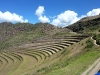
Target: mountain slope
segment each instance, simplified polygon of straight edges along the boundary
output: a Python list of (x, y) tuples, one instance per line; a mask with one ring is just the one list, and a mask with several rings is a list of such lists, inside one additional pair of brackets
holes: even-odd
[(16, 46), (22, 44), (26, 42), (30, 42), (34, 39), (39, 38), (44, 36), (49, 35), (49, 31), (51, 31), (55, 29), (56, 31), (57, 27), (54, 26), (49, 24), (43, 23), (38, 23), (34, 25), (29, 23), (18, 23), (14, 24), (5, 22), (1, 23), (0, 24), (0, 49), (2, 50), (3, 49), (7, 49), (11, 46)]
[(26, 23), (18, 23), (14, 24), (5, 22), (1, 23), (0, 24), (0, 50), (7, 49), (11, 47), (11, 48), (16, 47), (22, 44), (27, 43), (34, 42), (32, 41), (39, 39), (37, 38), (41, 39), (42, 36), (44, 39), (44, 36), (55, 36), (53, 35), (57, 36), (58, 33), (61, 34), (71, 33), (69, 32), (71, 31), (65, 28), (62, 29), (48, 23), (38, 23), (34, 24)]
[(100, 30), (100, 15), (95, 16), (87, 17), (86, 17), (75, 23), (71, 25), (66, 27), (67, 28), (75, 32), (83, 32), (81, 33), (85, 32), (89, 32), (97, 30)]

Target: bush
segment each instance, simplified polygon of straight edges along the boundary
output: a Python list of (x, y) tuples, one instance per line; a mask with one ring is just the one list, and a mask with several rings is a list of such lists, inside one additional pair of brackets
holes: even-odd
[(93, 39), (97, 40), (95, 39), (97, 39), (97, 34), (93, 34)]
[(98, 31), (100, 32), (100, 28)]
[(100, 34), (96, 35), (98, 34), (94, 34), (93, 37), (93, 39), (95, 39), (97, 44), (100, 45)]
[(98, 39), (96, 43), (99, 45), (100, 45), (100, 38), (99, 41)]
[(92, 48), (94, 44), (93, 43), (91, 39), (88, 39), (86, 42), (87, 45), (86, 48)]

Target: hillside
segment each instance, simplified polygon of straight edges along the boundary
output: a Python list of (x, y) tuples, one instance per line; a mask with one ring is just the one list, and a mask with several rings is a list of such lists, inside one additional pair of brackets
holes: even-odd
[(66, 27), (67, 28), (75, 32), (86, 33), (88, 32), (89, 34), (89, 32), (98, 31), (99, 33), (100, 29), (100, 15), (98, 15), (96, 16), (86, 17), (75, 23), (71, 25)]
[(31, 42), (33, 42), (31, 41), (41, 37), (48, 35), (51, 35), (49, 33), (53, 31), (53, 30), (57, 30), (58, 28), (52, 25), (45, 23), (38, 23), (34, 24), (26, 23), (18, 23), (14, 24), (5, 22), (1, 23), (0, 24), (0, 50), (7, 49), (10, 47), (12, 48), (12, 46), (16, 46), (24, 43)]
[(95, 19), (100, 17), (100, 14), (95, 16), (90, 16), (82, 18), (80, 21), (86, 21)]
[[(100, 39), (99, 33), (99, 28), (92, 30), (95, 31), (95, 35), (90, 29), (93, 27), (98, 27), (99, 25), (99, 20), (100, 18), (97, 18), (93, 19), (85, 21), (81, 21), (74, 24), (66, 28), (62, 28), (56, 27), (53, 25), (46, 23), (38, 23), (34, 24), (26, 23), (18, 23), (14, 24), (5, 22), (4, 23), (0, 23), (0, 75), (81, 75), (86, 69), (90, 67), (90, 65), (94, 63), (94, 61), (100, 57), (100, 46), (98, 42), (99, 38)], [(91, 25), (87, 28), (88, 23), (93, 23), (93, 24), (97, 23), (95, 26)], [(79, 27), (79, 23), (81, 24), (84, 29), (78, 28)], [(74, 30), (74, 26), (75, 27), (79, 29), (79, 30), (75, 32)], [(89, 30), (89, 31), (88, 35), (85, 30)], [(83, 26), (83, 22), (86, 25), (84, 26)], [(92, 35), (89, 34), (91, 33)], [(81, 30), (81, 34), (80, 32)]]
[(67, 28), (73, 31), (74, 32), (81, 33), (85, 34), (83, 33), (87, 34), (91, 34), (89, 35), (93, 36), (93, 38), (97, 41), (96, 44), (97, 42), (100, 46), (100, 15), (98, 15), (94, 16), (86, 17), (75, 23), (67, 27), (65, 28)]

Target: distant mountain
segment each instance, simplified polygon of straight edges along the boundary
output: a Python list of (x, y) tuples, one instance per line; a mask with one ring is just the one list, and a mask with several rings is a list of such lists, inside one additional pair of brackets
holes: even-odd
[(30, 31), (34, 29), (32, 28), (34, 28), (32, 24), (26, 23), (19, 23), (13, 24), (9, 22), (10, 23), (6, 22), (2, 22), (4, 23), (0, 23), (0, 41), (2, 41), (9, 37), (13, 36), (14, 34), (19, 33), (26, 31)]
[(51, 24), (47, 23), (43, 23), (39, 22), (41, 23), (37, 23), (33, 26), (35, 27), (35, 32), (39, 32), (39, 31), (43, 33), (47, 34), (51, 31), (59, 28)]
[(100, 15), (95, 16), (87, 17), (81, 19), (81, 20), (73, 24), (66, 27), (64, 28), (67, 28), (75, 32), (89, 32), (100, 29)]
[(45, 36), (55, 36), (63, 34), (67, 34), (65, 33), (71, 31), (65, 28), (59, 28), (51, 24), (47, 23), (38, 23), (34, 24), (28, 23), (19, 23), (13, 24), (9, 22), (2, 22), (4, 23), (0, 23), (0, 49), (5, 49), (10, 47), (14, 48), (11, 46), (16, 46), (24, 43), (31, 42), (32, 42), (32, 41)]

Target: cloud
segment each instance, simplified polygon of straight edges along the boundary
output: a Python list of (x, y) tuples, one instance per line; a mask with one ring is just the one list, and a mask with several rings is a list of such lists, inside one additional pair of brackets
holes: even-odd
[(79, 15), (73, 11), (68, 10), (64, 12), (59, 15), (58, 15), (56, 19), (53, 19), (52, 24), (57, 25), (55, 26), (63, 27), (71, 24), (74, 23), (80, 19), (77, 17)]
[(85, 17), (93, 16), (98, 15), (100, 14), (100, 8), (96, 8), (98, 9), (94, 9), (90, 11), (85, 15), (83, 15), (80, 17), (79, 18), (81, 19)]
[(9, 12), (9, 11), (4, 12), (4, 13), (0, 11), (0, 22), (19, 22), (23, 23), (24, 22), (25, 23), (29, 21), (26, 19), (24, 21), (23, 16), (19, 16), (18, 14)]
[[(86, 13), (86, 14), (83, 14), (84, 15), (78, 16), (78, 14), (75, 11), (72, 11), (72, 10), (67, 10), (59, 14), (59, 15), (56, 16), (49, 16), (49, 18), (48, 17), (44, 15), (44, 11), (45, 11), (44, 6), (40, 6), (37, 9), (35, 13), (38, 16), (38, 19), (40, 22), (46, 23), (46, 22), (50, 22), (50, 19), (52, 19), (52, 21), (51, 24), (52, 24), (59, 27), (64, 27), (74, 23), (83, 18), (88, 16), (95, 16), (95, 15), (99, 15), (100, 14), (100, 8), (94, 9)], [(51, 18), (49, 19), (49, 18)]]
[(88, 12), (87, 15), (88, 16), (92, 16), (99, 15), (100, 11), (100, 8), (96, 8), (98, 9), (93, 9), (93, 10)]
[(44, 11), (44, 6), (39, 6), (36, 11), (35, 14), (39, 17), (43, 15), (41, 14), (43, 14), (45, 10)]
[(48, 22), (49, 23), (50, 22), (49, 18), (48, 18), (45, 16), (41, 16), (38, 18), (41, 22), (45, 23)]
[(53, 19), (52, 24), (60, 27), (64, 27), (74, 23), (83, 18), (88, 16), (92, 16), (99, 15), (100, 13), (100, 8), (96, 8), (98, 9), (94, 9), (90, 11), (84, 15), (81, 15), (79, 18), (78, 15), (76, 12), (69, 10), (66, 11), (58, 15), (57, 18)]
[(49, 22), (50, 22), (49, 17), (48, 19), (45, 15), (43, 16), (45, 9), (44, 11), (44, 6), (39, 6), (36, 11), (35, 13), (38, 17), (38, 19), (39, 21), (44, 23)]

